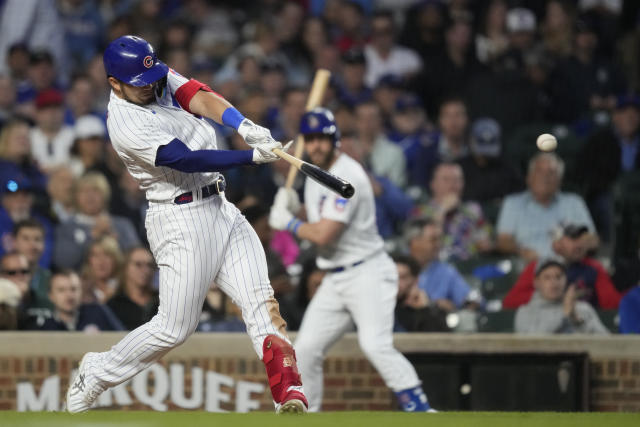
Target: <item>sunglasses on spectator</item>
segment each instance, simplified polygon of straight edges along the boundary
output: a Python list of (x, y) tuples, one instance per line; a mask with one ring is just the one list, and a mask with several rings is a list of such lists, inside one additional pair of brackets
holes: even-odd
[(19, 269), (15, 270), (2, 270), (2, 274), (3, 274), (10, 276), (21, 275), (26, 275), (31, 273), (32, 272), (28, 269)]

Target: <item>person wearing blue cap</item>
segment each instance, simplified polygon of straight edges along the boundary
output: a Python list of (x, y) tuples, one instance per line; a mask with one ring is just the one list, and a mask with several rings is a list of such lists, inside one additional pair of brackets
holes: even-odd
[(470, 153), (458, 161), (464, 171), (465, 183), (463, 195), (463, 200), (474, 200), (480, 203), (498, 201), (508, 194), (522, 190), (525, 186), (522, 177), (516, 169), (501, 157), (502, 152), (501, 129), (500, 124), (492, 118), (485, 117), (474, 120), (471, 127)]

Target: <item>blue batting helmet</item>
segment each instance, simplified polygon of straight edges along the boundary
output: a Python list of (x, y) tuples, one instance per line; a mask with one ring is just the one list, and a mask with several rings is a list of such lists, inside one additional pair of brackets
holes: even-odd
[(168, 72), (168, 66), (158, 59), (152, 46), (142, 38), (135, 36), (126, 35), (116, 39), (109, 44), (104, 52), (103, 59), (106, 74), (115, 78), (127, 84), (138, 87), (148, 85), (166, 76)]
[(329, 135), (332, 138), (334, 145), (338, 145), (340, 134), (335, 122), (335, 119), (332, 112), (325, 108), (317, 107), (305, 113), (302, 117), (300, 127), (300, 132), (302, 135), (317, 134)]

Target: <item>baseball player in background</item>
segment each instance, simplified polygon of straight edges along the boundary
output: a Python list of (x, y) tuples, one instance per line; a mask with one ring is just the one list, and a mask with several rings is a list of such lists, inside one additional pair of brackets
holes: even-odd
[[(270, 150), (283, 147), (272, 138), (270, 132), (246, 119), (228, 102), (201, 82), (184, 78), (158, 60), (151, 45), (139, 37), (123, 36), (110, 43), (104, 53), (104, 65), (112, 90), (109, 103), (107, 124), (112, 144), (131, 174), (145, 191), (149, 204), (145, 224), (151, 249), (160, 270), (160, 304), (157, 315), (149, 322), (132, 331), (107, 352), (85, 354), (67, 393), (67, 411), (82, 412), (88, 410), (102, 391), (127, 380), (156, 361), (170, 350), (184, 342), (196, 329), (205, 296), (214, 281), (240, 308), (256, 353), (264, 362), (277, 412), (306, 412), (307, 405), (296, 364), (294, 353), (269, 282), (265, 255), (258, 237), (243, 216), (224, 196), (225, 182), (219, 171), (235, 166), (272, 162), (278, 159)], [(252, 149), (235, 151), (217, 150), (215, 131), (202, 117), (234, 127)]]
[(355, 323), (361, 349), (383, 378), (387, 386), (394, 391), (404, 411), (431, 411), (415, 370), (408, 360), (393, 347), (392, 329), (398, 284), (396, 265), (383, 249), (383, 241), (377, 232), (373, 191), (367, 174), (357, 161), (339, 151), (339, 135), (332, 113), (325, 108), (316, 108), (302, 116), (300, 132), (304, 137), (305, 150), (312, 163), (352, 183), (356, 194), (350, 199), (345, 199), (310, 179), (305, 180), (304, 196), (308, 222), (303, 222), (294, 216), (301, 207), (296, 192), (282, 188), (278, 191), (270, 213), (269, 224), (277, 230), (289, 230), (299, 238), (309, 240), (318, 246), (317, 266), (327, 273), (305, 312), (295, 345), (301, 374), (305, 381), (310, 411), (320, 411), (323, 391), (323, 359), (328, 349)]

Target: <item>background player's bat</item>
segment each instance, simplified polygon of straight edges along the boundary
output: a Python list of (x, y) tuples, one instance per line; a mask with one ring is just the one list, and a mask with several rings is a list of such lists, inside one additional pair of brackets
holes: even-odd
[(320, 184), (336, 192), (345, 198), (351, 198), (354, 194), (354, 187), (348, 182), (343, 179), (332, 174), (316, 166), (306, 162), (285, 152), (282, 150), (277, 148), (272, 150), (274, 154), (283, 159), (307, 176), (311, 178)]
[[(328, 84), (331, 73), (325, 69), (317, 69), (310, 91), (305, 108), (306, 111), (309, 111), (321, 104), (324, 94)], [(293, 155), (298, 159), (302, 157), (304, 149), (304, 139), (300, 134), (295, 141)], [(285, 185), (286, 188), (291, 188), (294, 182), (297, 172), (300, 168), (292, 164), (292, 166), (289, 171)]]

